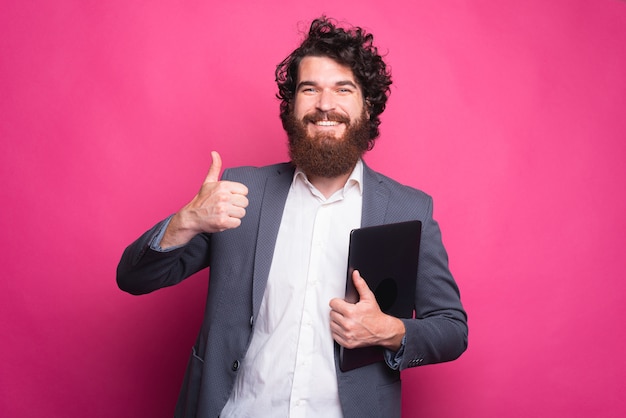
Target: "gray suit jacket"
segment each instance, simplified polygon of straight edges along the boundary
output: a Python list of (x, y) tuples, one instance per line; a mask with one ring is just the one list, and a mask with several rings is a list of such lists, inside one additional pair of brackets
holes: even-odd
[[(292, 164), (285, 163), (261, 168), (245, 167), (226, 170), (222, 179), (241, 182), (249, 188), (249, 207), (240, 227), (219, 233), (198, 235), (184, 247), (166, 252), (153, 251), (149, 246), (164, 224), (159, 223), (126, 249), (118, 266), (117, 279), (119, 288), (133, 294), (142, 294), (175, 284), (210, 265), (209, 289), (203, 324), (191, 354), (185, 378), (176, 408), (176, 417), (218, 417), (229, 397), (240, 365), (248, 347), (265, 288), (284, 206), (294, 171)], [(399, 354), (399, 364), (395, 370), (382, 362), (345, 372), (336, 367), (340, 400), (345, 417), (400, 417), (401, 393), (400, 369), (453, 360), (467, 348), (467, 324), (458, 289), (448, 267), (447, 254), (442, 243), (439, 227), (432, 217), (432, 199), (427, 195), (364, 167), (362, 227), (417, 219), (422, 221), (422, 238), (415, 300), (416, 318), (403, 320), (406, 328), (405, 343)]]

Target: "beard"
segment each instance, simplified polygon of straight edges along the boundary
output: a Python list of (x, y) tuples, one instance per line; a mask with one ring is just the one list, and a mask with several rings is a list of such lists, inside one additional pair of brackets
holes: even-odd
[[(289, 154), (292, 162), (309, 176), (314, 176), (326, 178), (334, 178), (351, 172), (359, 159), (368, 150), (369, 140), (369, 130), (365, 109), (359, 118), (353, 121), (343, 115), (334, 113), (318, 112), (306, 116), (300, 121), (291, 112), (285, 120), (284, 127), (287, 133), (289, 142)], [(337, 137), (331, 132), (323, 132), (310, 136), (307, 130), (307, 124), (317, 120), (324, 120), (335, 121), (345, 124), (345, 131), (341, 137)]]

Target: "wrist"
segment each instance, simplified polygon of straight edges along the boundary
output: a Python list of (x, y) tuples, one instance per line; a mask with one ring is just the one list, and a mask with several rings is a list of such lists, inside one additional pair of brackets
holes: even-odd
[(162, 249), (166, 249), (170, 247), (179, 246), (187, 244), (198, 233), (190, 227), (184, 209), (173, 215), (172, 219), (171, 219), (159, 244)]
[(406, 333), (406, 329), (404, 324), (401, 320), (397, 318), (392, 316), (388, 316), (388, 322), (386, 320), (385, 335), (384, 339), (381, 345), (386, 348), (392, 351), (396, 351), (401, 348), (403, 339)]

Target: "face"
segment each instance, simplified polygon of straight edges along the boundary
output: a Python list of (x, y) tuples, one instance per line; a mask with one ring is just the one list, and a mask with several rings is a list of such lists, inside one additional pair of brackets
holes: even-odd
[(349, 124), (354, 123), (361, 119), (364, 108), (364, 99), (360, 88), (350, 68), (339, 64), (331, 58), (310, 56), (302, 59), (299, 66), (299, 74), (293, 108), (293, 114), (295, 118), (305, 123), (307, 132), (312, 138), (321, 133), (327, 138), (334, 137), (341, 140)]
[(292, 111), (285, 122), (285, 126), (289, 139), (289, 151), (292, 161), (308, 175), (330, 178), (348, 174), (368, 147), (369, 137), (368, 115), (364, 107), (362, 94), (350, 69), (338, 64), (334, 60), (324, 57), (306, 57), (301, 62), (299, 70), (299, 79)]

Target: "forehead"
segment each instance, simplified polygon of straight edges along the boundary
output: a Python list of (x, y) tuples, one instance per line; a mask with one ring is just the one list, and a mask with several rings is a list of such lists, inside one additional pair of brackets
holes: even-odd
[(340, 64), (331, 58), (322, 56), (306, 56), (300, 61), (298, 72), (298, 83), (305, 81), (317, 83), (329, 83), (334, 84), (340, 82), (350, 81), (356, 85), (358, 85), (353, 72), (350, 67)]

